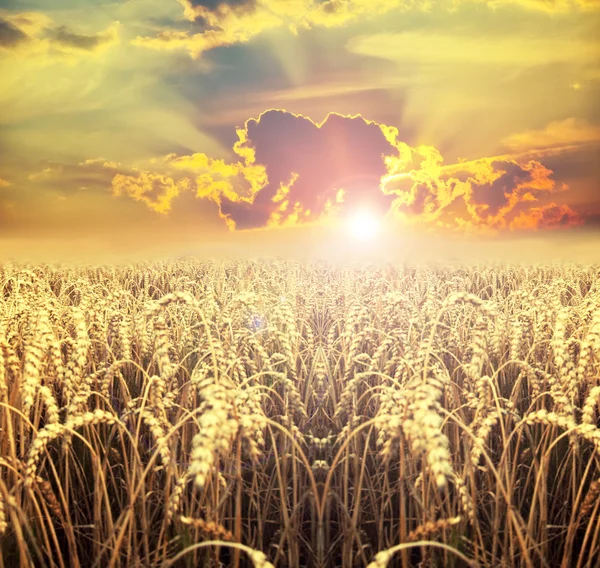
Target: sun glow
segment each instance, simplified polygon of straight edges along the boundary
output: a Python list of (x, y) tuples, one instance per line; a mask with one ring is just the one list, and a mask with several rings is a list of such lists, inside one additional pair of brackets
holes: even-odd
[(364, 241), (367, 240), (372, 240), (378, 233), (380, 229), (380, 224), (379, 220), (375, 215), (368, 211), (363, 210), (357, 212), (350, 217), (347, 222), (348, 231), (353, 238)]

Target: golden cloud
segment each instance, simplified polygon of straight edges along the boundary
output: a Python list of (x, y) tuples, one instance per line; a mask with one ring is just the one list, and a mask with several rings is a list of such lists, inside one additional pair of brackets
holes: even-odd
[(566, 190), (565, 185), (557, 186), (550, 170), (539, 161), (507, 155), (445, 165), (441, 154), (435, 147), (425, 145), (411, 147), (400, 140), (400, 132), (394, 127), (368, 120), (359, 115), (346, 116), (331, 112), (320, 124), (305, 116), (271, 108), (237, 130), (238, 139), (232, 150), (240, 159), (230, 162), (200, 153), (184, 156), (169, 155), (153, 164), (169, 168), (168, 173), (140, 172), (134, 176), (117, 175), (113, 180), (114, 195), (126, 194), (165, 214), (172, 200), (183, 190), (194, 189), (197, 197), (214, 201), (218, 206), (220, 215), (230, 229), (247, 229), (296, 225), (330, 220), (365, 207), (408, 223), (459, 230), (497, 231), (507, 229), (539, 228), (544, 229), (580, 224), (577, 215), (565, 205), (555, 205), (560, 209), (535, 206), (540, 197)]
[(381, 33), (354, 37), (346, 45), (348, 52), (394, 61), (414, 61), (424, 64), (439, 66), (454, 64), (500, 65), (525, 68), (554, 63), (596, 64), (600, 55), (600, 42), (583, 39), (573, 39), (532, 37), (513, 35), (506, 37), (475, 36), (447, 33), (436, 33), (417, 31), (406, 31), (402, 33)]
[(91, 159), (87, 159), (79, 163), (80, 166), (94, 166), (99, 165), (104, 168), (109, 169), (117, 169), (121, 166), (121, 162), (112, 161), (108, 161), (103, 158), (95, 158)]
[(295, 33), (302, 28), (308, 29), (314, 26), (331, 27), (341, 26), (360, 17), (382, 14), (391, 10), (415, 5), (394, 0), (329, 0), (324, 2), (317, 0), (241, 0), (225, 1), (179, 0), (184, 9), (184, 17), (193, 22), (203, 22), (205, 30), (192, 34), (180, 31), (166, 30), (153, 37), (137, 37), (131, 42), (137, 45), (162, 50), (185, 49), (194, 57), (198, 57), (204, 52), (218, 47), (247, 42), (256, 36), (268, 30), (284, 27)]
[(579, 146), (584, 144), (600, 142), (600, 126), (591, 124), (584, 120), (572, 117), (564, 120), (551, 122), (544, 129), (536, 130), (529, 130), (509, 136), (502, 141), (503, 145), (514, 152), (526, 152), (531, 150), (544, 149), (570, 148), (574, 146)]
[(172, 200), (182, 192), (188, 190), (191, 185), (190, 180), (187, 178), (176, 180), (169, 176), (151, 172), (139, 172), (135, 175), (129, 175), (119, 174), (115, 175), (112, 181), (112, 189), (113, 195), (118, 196), (125, 194), (137, 201), (143, 202), (150, 208), (158, 213), (165, 214), (170, 210)]
[(190, 156), (167, 157), (167, 163), (177, 170), (182, 170), (197, 174), (196, 181), (196, 191), (197, 197), (213, 199), (219, 205), (223, 198), (230, 201), (251, 203), (255, 194), (267, 184), (267, 176), (264, 166), (254, 164), (254, 154), (252, 148), (247, 148), (246, 152), (242, 150), (240, 157), (244, 157), (244, 161), (228, 163), (220, 159), (213, 159), (203, 153), (196, 153)]
[[(153, 37), (139, 36), (132, 40), (133, 44), (159, 50), (185, 49), (195, 58), (204, 52), (218, 47), (247, 42), (264, 32), (278, 28), (288, 28), (291, 33), (297, 33), (298, 29), (316, 27), (338, 27), (359, 19), (411, 8), (431, 9), (431, 3), (427, 0), (203, 0), (178, 0), (183, 8), (184, 18), (201, 26), (201, 31), (194, 33), (177, 30), (165, 30)], [(403, 34), (398, 36), (373, 36), (365, 41), (372, 43), (371, 47), (365, 43), (354, 45), (353, 49), (373, 51), (385, 57), (390, 51), (378, 42), (392, 42), (392, 53), (402, 53), (404, 57), (430, 57), (434, 54), (437, 62), (458, 57), (480, 61), (503, 61), (515, 54), (514, 45), (506, 40), (493, 41), (473, 37), (470, 48), (465, 42), (451, 43), (453, 38), (441, 36), (426, 39), (416, 34)], [(571, 10), (591, 10), (600, 7), (600, 0), (484, 0), (492, 9), (501, 4), (512, 3), (528, 8), (551, 12), (563, 12)], [(544, 42), (540, 41), (519, 52), (520, 56), (526, 60), (545, 60), (549, 57), (563, 57), (561, 49), (556, 49), (556, 44), (552, 42), (551, 53), (545, 50)], [(571, 53), (577, 47), (565, 42), (566, 53)], [(398, 50), (398, 41), (408, 45), (408, 51)], [(456, 3), (448, 1), (444, 7), (449, 10), (455, 7)], [(437, 49), (441, 43), (446, 43), (450, 49)]]
[(600, 9), (600, 0), (482, 0), (493, 9), (500, 6), (510, 4), (516, 4), (531, 10), (537, 10), (548, 13), (565, 13), (574, 10), (588, 11)]

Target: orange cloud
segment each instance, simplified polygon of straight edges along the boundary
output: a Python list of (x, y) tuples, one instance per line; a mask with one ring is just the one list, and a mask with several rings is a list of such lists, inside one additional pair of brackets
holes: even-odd
[(452, 218), (453, 225), (471, 230), (476, 228), (496, 230), (508, 227), (507, 220), (520, 203), (534, 201), (544, 192), (555, 192), (555, 182), (550, 177), (552, 172), (536, 161), (519, 161), (509, 156), (488, 158), (444, 166), (439, 152), (432, 147), (418, 147), (414, 152), (423, 158), (417, 169), (384, 178), (384, 191), (397, 196), (393, 209), (409, 222), (435, 223), (439, 226), (448, 227), (447, 213), (460, 200), (471, 219)]
[(127, 175), (119, 174), (115, 175), (112, 181), (112, 189), (113, 195), (118, 196), (125, 194), (138, 201), (144, 202), (149, 207), (156, 212), (164, 214), (170, 210), (172, 200), (183, 191), (190, 189), (190, 181), (187, 177), (175, 181), (172, 177), (151, 172), (139, 172), (135, 175)]
[(523, 163), (508, 159), (500, 160), (487, 159), (479, 162), (478, 167), (472, 171), (467, 179), (469, 183), (465, 196), (466, 205), (474, 220), (479, 224), (499, 228), (506, 228), (506, 219), (519, 203), (527, 201), (535, 201), (541, 192), (549, 192), (555, 189), (555, 182), (549, 176), (553, 173), (536, 160)]
[(584, 221), (582, 217), (575, 212), (567, 205), (557, 205), (555, 202), (545, 206), (531, 209), (522, 213), (518, 216), (514, 218), (510, 225), (511, 229), (520, 230), (554, 229), (559, 228), (566, 228), (583, 225)]
[(8, 180), (1, 178), (0, 179), (0, 187), (7, 187), (12, 185)]

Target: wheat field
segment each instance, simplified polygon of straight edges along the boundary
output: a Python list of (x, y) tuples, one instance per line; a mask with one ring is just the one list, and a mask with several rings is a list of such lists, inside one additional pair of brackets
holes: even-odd
[(184, 260), (124, 267), (63, 267), (3, 265), (0, 279), (0, 567), (189, 567), (193, 566), (316, 567), (594, 567), (600, 565), (600, 268), (579, 266), (363, 267), (276, 261), (213, 262)]

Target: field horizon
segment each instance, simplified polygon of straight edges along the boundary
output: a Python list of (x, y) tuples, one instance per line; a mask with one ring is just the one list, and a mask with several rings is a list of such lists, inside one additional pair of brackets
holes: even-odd
[(209, 238), (201, 232), (186, 229), (176, 234), (157, 232), (151, 234), (113, 235), (81, 235), (73, 237), (58, 234), (41, 239), (35, 237), (19, 236), (0, 238), (0, 262), (19, 264), (124, 266), (186, 258), (203, 262), (274, 260), (308, 263), (323, 262), (337, 265), (352, 264), (428, 266), (437, 265), (472, 266), (495, 263), (507, 266), (551, 264), (600, 264), (600, 233), (587, 227), (560, 233), (499, 235), (495, 234), (484, 235), (424, 233), (419, 231), (382, 231), (376, 238), (363, 241), (352, 237), (338, 228), (313, 227), (269, 230), (237, 231)]

